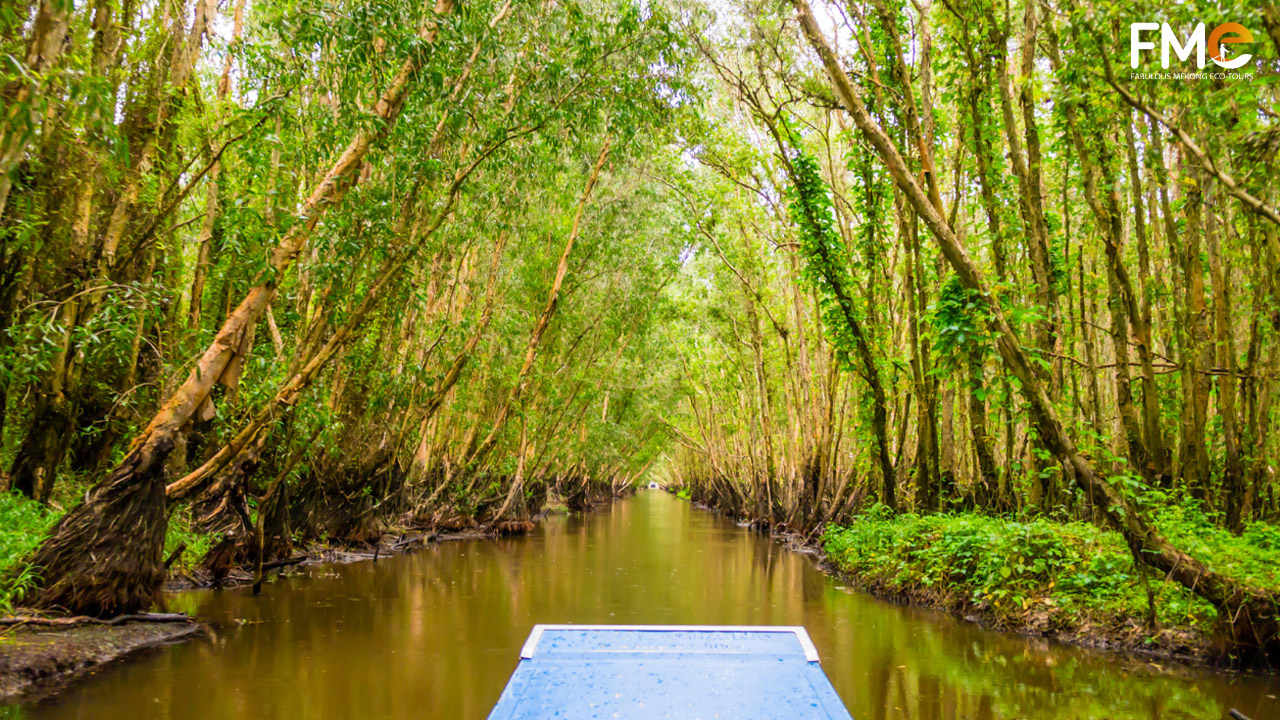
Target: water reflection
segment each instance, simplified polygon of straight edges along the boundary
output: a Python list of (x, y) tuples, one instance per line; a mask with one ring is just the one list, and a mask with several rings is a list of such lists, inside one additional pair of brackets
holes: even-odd
[(1155, 668), (1077, 649), (995, 634), (936, 613), (897, 607), (840, 588), (815, 568), (811, 560), (659, 492), (645, 492), (605, 513), (549, 520), (528, 538), (439, 544), (408, 557), (322, 569), (272, 585), (257, 599), (243, 591), (185, 593), (172, 602), (219, 623), (213, 640), (180, 645), (110, 669), (40, 706), (0, 709), (0, 717), (201, 720), (205, 718), (484, 719), (515, 666), (520, 647), (533, 623), (802, 624), (809, 629), (835, 687), (858, 720), (1043, 718), (1212, 719), (1234, 706), (1256, 720), (1280, 717), (1280, 680)]

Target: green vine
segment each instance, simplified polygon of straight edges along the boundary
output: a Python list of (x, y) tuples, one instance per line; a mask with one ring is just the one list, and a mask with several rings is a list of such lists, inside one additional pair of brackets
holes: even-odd
[(803, 281), (817, 291), (820, 314), (825, 331), (835, 347), (842, 366), (859, 371), (853, 360), (861, 330), (853, 319), (860, 316), (849, 290), (852, 284), (849, 252), (835, 230), (833, 202), (816, 160), (800, 150), (791, 159), (792, 183), (785, 193), (790, 216), (799, 229), (801, 252), (805, 259), (802, 274)]

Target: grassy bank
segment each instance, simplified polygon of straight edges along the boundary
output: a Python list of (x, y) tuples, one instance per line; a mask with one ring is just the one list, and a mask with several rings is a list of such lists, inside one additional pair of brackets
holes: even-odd
[[(968, 513), (894, 516), (878, 508), (848, 525), (828, 528), (821, 541), (831, 564), (872, 592), (974, 616), (997, 628), (1053, 636), (1097, 646), (1117, 647), (1202, 659), (1215, 656), (1211, 633), (1218, 619), (1216, 610), (1186, 589), (1159, 576), (1144, 577), (1118, 534), (1084, 522), (1057, 523), (1042, 519), (1020, 521)], [(1263, 523), (1250, 524), (1239, 537), (1221, 529), (1193, 504), (1156, 511), (1152, 517), (1169, 538), (1217, 570), (1263, 588), (1280, 588), (1280, 528)]]

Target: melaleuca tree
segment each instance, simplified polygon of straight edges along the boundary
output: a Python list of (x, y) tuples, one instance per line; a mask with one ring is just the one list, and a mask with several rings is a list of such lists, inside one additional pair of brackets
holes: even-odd
[(896, 478), (889, 452), (887, 399), (870, 338), (864, 327), (852, 290), (849, 253), (834, 230), (834, 215), (829, 193), (815, 160), (804, 152), (797, 152), (789, 161), (791, 184), (787, 189), (788, 209), (801, 237), (801, 249), (806, 261), (803, 279), (817, 290), (823, 326), (835, 346), (845, 367), (859, 374), (871, 390), (871, 419), (877, 461), (881, 477), (881, 499), (890, 509), (896, 506)]

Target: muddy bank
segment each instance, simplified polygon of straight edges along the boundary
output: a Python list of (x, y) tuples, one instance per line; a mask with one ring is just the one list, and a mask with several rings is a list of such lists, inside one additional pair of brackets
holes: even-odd
[[(154, 622), (132, 621), (116, 624), (35, 625), (19, 624), (0, 627), (0, 704), (38, 700), (54, 694), (101, 667), (140, 652), (198, 637), (208, 629), (194, 618), (188, 622)], [(530, 520), (509, 522), (497, 527), (470, 524), (432, 530), (388, 530), (375, 542), (334, 545), (315, 543), (302, 547), (293, 555), (275, 559), (263, 565), (264, 592), (274, 580), (308, 566), (372, 562), (412, 552), (429, 544), (487, 539), (528, 533), (550, 514), (565, 514), (566, 510), (550, 509), (533, 516)], [(190, 589), (243, 587), (253, 583), (254, 565), (240, 562), (221, 575), (200, 571), (171, 573), (163, 588), (168, 595)], [(608, 502), (592, 504), (586, 511), (608, 506)], [(54, 617), (51, 622), (68, 622)]]
[(137, 653), (196, 637), (206, 632), (204, 626), (196, 622), (147, 622), (131, 621), (119, 625), (87, 624), (60, 626), (22, 624), (0, 628), (0, 703), (35, 700), (52, 694), (100, 667)]
[[(130, 621), (112, 625), (108, 622), (60, 625), (50, 624), (16, 624), (0, 627), (0, 704), (35, 701), (53, 695), (100, 668), (138, 653), (203, 636), (209, 629), (194, 618), (186, 622)], [(371, 561), (405, 553), (435, 541), (484, 537), (481, 533), (470, 531), (444, 534), (432, 533), (388, 534), (376, 545), (355, 545), (336, 547), (316, 544), (308, 547), (299, 555), (274, 561), (264, 566), (268, 574), (266, 582), (305, 566)], [(166, 582), (164, 589), (166, 594), (199, 588), (244, 586), (253, 583), (253, 566), (238, 566), (217, 580), (206, 573), (175, 573)], [(69, 618), (49, 618), (52, 623), (70, 622)]]
[[(529, 520), (504, 522), (497, 526), (470, 523), (427, 530), (388, 530), (375, 542), (358, 542), (338, 544), (314, 543), (303, 546), (293, 555), (275, 559), (263, 564), (263, 581), (268, 584), (277, 577), (286, 576), (298, 568), (327, 564), (343, 564), (366, 561), (375, 562), (382, 559), (408, 553), (434, 543), (489, 539), (527, 534), (550, 514), (567, 514), (569, 510), (546, 510), (535, 515)], [(218, 574), (201, 568), (188, 572), (173, 572), (165, 582), (164, 592), (178, 592), (192, 589), (237, 587), (252, 584), (255, 570), (253, 563), (241, 562)], [(607, 502), (586, 507), (582, 513), (606, 507)]]
[[(47, 618), (46, 624), (13, 624), (0, 627), (0, 704), (35, 701), (57, 693), (69, 685), (102, 667), (138, 653), (195, 638), (206, 633), (207, 627), (193, 618), (184, 622), (127, 621), (114, 624), (109, 621), (69, 624), (72, 618)], [(266, 582), (304, 566), (371, 561), (404, 553), (444, 537), (434, 533), (389, 534), (376, 545), (355, 545), (336, 547), (316, 544), (306, 548), (304, 553), (265, 564)], [(197, 588), (244, 586), (253, 582), (253, 566), (237, 566), (222, 578), (214, 578), (206, 573), (175, 573), (165, 582), (165, 593), (174, 593)], [(473, 537), (476, 533), (457, 533), (460, 538)]]
[[(295, 554), (271, 560), (263, 564), (263, 581), (268, 584), (277, 577), (286, 575), (298, 568), (316, 565), (372, 561), (406, 553), (430, 543), (447, 539), (444, 534), (432, 532), (393, 533), (389, 531), (376, 543), (353, 543), (337, 545), (315, 543), (304, 546)], [(169, 593), (192, 589), (237, 587), (252, 584), (255, 570), (253, 563), (242, 562), (216, 573), (203, 568), (189, 571), (171, 573), (164, 585), (164, 591)], [(459, 534), (467, 537), (474, 534)]]
[[(495, 522), (479, 520), (474, 514), (443, 510), (429, 518), (415, 518), (400, 511), (369, 520), (362, 527), (331, 520), (334, 527), (346, 527), (346, 533), (329, 532), (323, 527), (314, 525), (302, 535), (313, 539), (297, 543), (291, 538), (266, 538), (262, 578), (264, 583), (302, 567), (320, 564), (371, 561), (412, 551), (430, 543), (518, 536), (532, 532), (547, 516), (577, 512), (588, 512), (607, 507), (614, 501), (634, 494), (634, 487), (611, 492), (581, 489), (568, 498), (556, 493), (542, 495), (537, 512)], [(178, 545), (164, 565), (170, 571), (163, 590), (170, 592), (199, 588), (237, 587), (253, 583), (259, 549), (250, 529), (240, 527), (219, 533), (220, 537), (190, 567), (174, 563), (188, 550), (185, 543)]]
[(998, 618), (982, 608), (959, 602), (942, 593), (901, 589), (865, 579), (833, 563), (817, 543), (802, 543), (793, 536), (782, 540), (792, 549), (813, 555), (822, 570), (848, 587), (895, 604), (935, 610), (992, 631), (1062, 643), (1125, 656), (1124, 659), (1144, 662), (1169, 661), (1191, 666), (1204, 666), (1220, 669), (1248, 670), (1223, 661), (1220, 650), (1203, 634), (1176, 627), (1161, 627), (1153, 637), (1139, 622), (1131, 622), (1118, 627), (1097, 622), (1086, 622), (1071, 628), (1056, 628), (1049, 610), (1034, 605), (1020, 615)]

